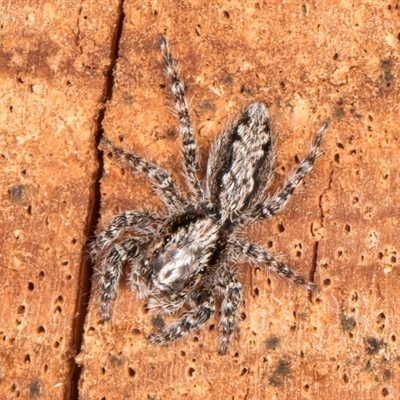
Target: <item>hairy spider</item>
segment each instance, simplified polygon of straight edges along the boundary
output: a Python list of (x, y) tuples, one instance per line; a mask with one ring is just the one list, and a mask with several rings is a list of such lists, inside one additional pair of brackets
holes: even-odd
[(183, 82), (179, 77), (177, 65), (170, 52), (166, 38), (160, 34), (160, 46), (165, 65), (165, 71), (170, 80), (174, 105), (178, 116), (184, 162), (184, 171), (189, 190), (189, 194), (182, 194), (169, 174), (158, 166), (124, 149), (118, 147), (105, 138), (101, 140), (102, 148), (110, 152), (120, 161), (149, 177), (157, 194), (161, 197), (168, 213), (157, 215), (141, 211), (125, 211), (114, 216), (106, 229), (99, 233), (91, 245), (91, 258), (99, 273), (98, 285), (100, 312), (103, 319), (109, 320), (124, 262), (130, 266), (129, 280), (132, 290), (136, 291), (139, 299), (148, 299), (148, 309), (162, 315), (173, 315), (185, 308), (180, 318), (157, 333), (150, 335), (149, 340), (154, 343), (165, 345), (182, 338), (203, 326), (215, 312), (215, 298), (219, 296), (222, 300), (219, 325), (220, 341), (219, 354), (225, 354), (233, 338), (237, 335), (239, 316), (238, 309), (242, 301), (242, 290), (235, 264), (265, 265), (269, 270), (313, 292), (319, 291), (318, 286), (291, 270), (285, 263), (278, 260), (263, 247), (247, 240), (242, 228), (259, 220), (271, 218), (282, 209), (313, 166), (330, 119), (325, 120), (312, 142), (306, 157), (288, 179), (286, 184), (271, 197), (267, 193), (273, 174), (273, 166), (276, 156), (268, 112), (263, 103), (257, 102), (250, 105), (236, 117), (233, 123), (218, 136), (211, 150), (204, 182), (200, 182), (196, 175), (197, 169), (196, 143)]

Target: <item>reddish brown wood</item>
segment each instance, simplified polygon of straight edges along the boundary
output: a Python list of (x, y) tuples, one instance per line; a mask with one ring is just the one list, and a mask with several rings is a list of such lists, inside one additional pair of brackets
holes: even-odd
[[(101, 108), (108, 93), (113, 95), (106, 108), (103, 124), (105, 136), (164, 166), (182, 186), (180, 144), (175, 117), (168, 112), (169, 92), (158, 47), (157, 33), (165, 32), (175, 56), (180, 59), (181, 74), (189, 90), (202, 162), (203, 174), (211, 142), (239, 109), (256, 100), (268, 104), (280, 151), (273, 188), (278, 188), (303, 156), (321, 121), (329, 115), (332, 119), (318, 164), (282, 214), (253, 228), (249, 235), (320, 285), (323, 291), (316, 297), (247, 265), (242, 266), (245, 297), (240, 337), (226, 357), (217, 356), (217, 317), (211, 320), (206, 329), (167, 349), (148, 344), (145, 338), (154, 330), (152, 317), (124, 284), (120, 288), (111, 323), (100, 323), (95, 300), (92, 296), (84, 328), (84, 344), (76, 360), (82, 367), (79, 386), (80, 399), (301, 399), (396, 399), (399, 391), (399, 330), (400, 318), (397, 282), (399, 275), (398, 241), (399, 235), (399, 70), (398, 37), (400, 30), (399, 9), (395, 3), (291, 2), (141, 2), (125, 0), (120, 41), (114, 41), (120, 14), (117, 2), (68, 3), (51, 0), (45, 4), (22, 1), (2, 6), (2, 38), (0, 48), (0, 167), (2, 171), (0, 216), (2, 223), (0, 265), (1, 293), (0, 398), (73, 398), (75, 383), (71, 377), (83, 322), (86, 260), (85, 245), (94, 217), (96, 179), (100, 174), (95, 145)], [(147, 181), (106, 157), (101, 187), (101, 222), (103, 226), (119, 210), (160, 207)], [(119, 50), (113, 83), (105, 73), (111, 65), (114, 42)]]
[(0, 309), (0, 399), (29, 399), (27, 398), (68, 399), (74, 396), (74, 359), (81, 341), (83, 320), (86, 310), (89, 271), (86, 259), (86, 240), (93, 224), (94, 186), (99, 167), (96, 157), (95, 135), (98, 128), (96, 121), (103, 102), (106, 82), (104, 72), (110, 63), (114, 25), (117, 13), (116, 2), (103, 2), (97, 5), (53, 0), (49, 2), (15, 1), (1, 4), (0, 79), (0, 165), (1, 173), (0, 218), (1, 222), (0, 279), (1, 304)]

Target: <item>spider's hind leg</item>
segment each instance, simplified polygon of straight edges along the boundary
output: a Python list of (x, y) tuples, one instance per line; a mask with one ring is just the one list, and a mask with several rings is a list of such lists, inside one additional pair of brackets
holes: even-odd
[(221, 306), (220, 327), (220, 340), (219, 355), (225, 355), (232, 341), (237, 335), (239, 328), (238, 329), (239, 314), (238, 310), (242, 300), (242, 286), (234, 271), (230, 271), (227, 266), (220, 265), (216, 272), (214, 279), (214, 283), (217, 293), (223, 296), (223, 300)]
[(162, 345), (168, 345), (175, 341), (184, 338), (190, 332), (199, 330), (210, 318), (215, 313), (215, 303), (213, 295), (208, 290), (204, 290), (199, 292), (195, 299), (196, 305), (193, 309), (183, 314), (182, 317), (170, 325), (166, 327), (159, 333), (155, 333), (149, 336), (150, 342)]

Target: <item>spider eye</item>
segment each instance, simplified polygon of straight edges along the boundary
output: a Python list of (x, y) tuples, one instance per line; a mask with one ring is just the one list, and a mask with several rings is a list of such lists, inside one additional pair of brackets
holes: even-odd
[(166, 235), (163, 241), (164, 246), (165, 245), (168, 244), (171, 240), (172, 239), (171, 235)]
[(205, 274), (206, 270), (205, 266), (204, 268), (203, 266), (198, 272), (198, 274), (202, 275)]

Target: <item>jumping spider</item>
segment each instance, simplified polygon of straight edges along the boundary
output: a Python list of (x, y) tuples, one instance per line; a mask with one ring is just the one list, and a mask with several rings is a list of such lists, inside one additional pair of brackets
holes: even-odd
[(115, 145), (105, 138), (101, 140), (102, 148), (110, 152), (120, 161), (149, 177), (156, 192), (164, 202), (167, 212), (159, 215), (141, 211), (125, 211), (114, 216), (106, 229), (99, 233), (91, 245), (91, 258), (99, 273), (98, 285), (100, 312), (103, 319), (110, 319), (112, 303), (115, 298), (123, 264), (128, 263), (130, 268), (129, 280), (132, 290), (136, 291), (139, 299), (148, 299), (148, 309), (160, 315), (173, 315), (182, 309), (186, 309), (179, 319), (148, 338), (153, 343), (167, 345), (202, 327), (215, 311), (215, 299), (218, 295), (222, 299), (219, 328), (220, 332), (219, 353), (224, 355), (238, 331), (239, 314), (238, 309), (242, 301), (242, 287), (234, 264), (241, 263), (266, 266), (269, 270), (313, 292), (318, 292), (318, 286), (291, 270), (285, 263), (278, 260), (263, 247), (246, 239), (243, 228), (257, 221), (271, 218), (282, 209), (313, 166), (330, 119), (325, 120), (312, 142), (306, 157), (288, 179), (286, 184), (271, 197), (267, 193), (274, 171), (273, 167), (276, 156), (268, 112), (264, 104), (259, 102), (253, 103), (237, 116), (232, 124), (219, 135), (210, 152), (204, 183), (197, 178), (197, 159), (195, 138), (183, 82), (179, 77), (177, 65), (170, 52), (166, 38), (160, 34), (160, 46), (165, 65), (165, 71), (171, 82), (172, 97), (179, 122), (184, 162), (184, 172), (189, 190), (187, 195), (180, 191), (169, 174), (156, 165)]

